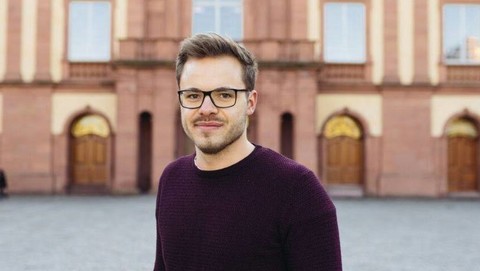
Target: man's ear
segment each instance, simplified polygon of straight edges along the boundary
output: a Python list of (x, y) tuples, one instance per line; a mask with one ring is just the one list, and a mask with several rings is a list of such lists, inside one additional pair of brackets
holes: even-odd
[(251, 90), (253, 91), (250, 91), (247, 102), (248, 103), (247, 106), (248, 106), (247, 111), (247, 115), (252, 115), (255, 111), (257, 103), (257, 98), (258, 94), (256, 90)]

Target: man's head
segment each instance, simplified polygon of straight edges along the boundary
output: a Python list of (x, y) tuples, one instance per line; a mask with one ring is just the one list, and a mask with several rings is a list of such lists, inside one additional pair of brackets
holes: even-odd
[(243, 81), (247, 90), (251, 91), (251, 90), (255, 89), (255, 83), (258, 69), (257, 67), (257, 63), (254, 56), (240, 44), (228, 38), (212, 33), (205, 34), (198, 34), (184, 40), (181, 45), (176, 62), (176, 73), (177, 85), (180, 85), (180, 81), (183, 73), (185, 63), (191, 58), (219, 57), (220, 56), (231, 56), (238, 60), (243, 69)]
[(247, 142), (246, 133), (247, 117), (255, 112), (257, 93), (254, 87), (257, 69), (257, 65), (252, 55), (243, 47), (231, 40), (215, 34), (200, 34), (183, 41), (177, 61), (177, 76), (179, 91), (178, 91), (181, 108), (181, 115), (182, 125), (187, 135), (191, 138), (198, 150), (206, 154), (216, 154), (228, 148), (233, 150)]

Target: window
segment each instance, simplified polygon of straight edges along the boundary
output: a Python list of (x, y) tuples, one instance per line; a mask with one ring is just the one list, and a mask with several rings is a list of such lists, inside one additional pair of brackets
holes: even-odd
[(324, 10), (324, 59), (326, 62), (347, 63), (362, 63), (366, 62), (366, 29), (365, 6), (360, 3), (326, 3)]
[(241, 0), (193, 0), (193, 34), (207, 32), (213, 32), (230, 37), (235, 40), (241, 40), (243, 35), (243, 5)]
[(448, 4), (444, 6), (443, 13), (443, 51), (444, 59), (447, 64), (480, 64), (480, 5), (476, 4)]
[(110, 60), (111, 20), (111, 6), (109, 1), (71, 1), (69, 7), (68, 52), (68, 60), (72, 62), (101, 62)]

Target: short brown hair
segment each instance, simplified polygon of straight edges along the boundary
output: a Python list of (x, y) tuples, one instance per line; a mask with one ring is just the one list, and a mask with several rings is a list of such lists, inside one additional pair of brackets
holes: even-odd
[(258, 70), (256, 60), (252, 53), (248, 51), (245, 47), (229, 38), (213, 33), (204, 33), (198, 34), (184, 40), (181, 44), (179, 52), (176, 61), (176, 74), (177, 84), (180, 85), (180, 80), (183, 70), (185, 64), (190, 57), (196, 58), (200, 58), (220, 56), (231, 56), (236, 58), (241, 64), (243, 68), (243, 81), (247, 90), (253, 90), (255, 87), (255, 83)]

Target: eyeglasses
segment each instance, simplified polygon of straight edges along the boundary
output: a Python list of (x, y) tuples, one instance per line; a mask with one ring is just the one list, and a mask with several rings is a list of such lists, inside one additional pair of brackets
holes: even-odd
[(178, 91), (179, 99), (181, 106), (188, 109), (196, 109), (201, 107), (205, 99), (205, 97), (209, 96), (213, 104), (218, 108), (227, 108), (232, 107), (236, 104), (237, 98), (237, 92), (247, 92), (247, 89), (220, 88), (209, 91), (203, 91), (196, 89), (192, 89), (182, 90)]

